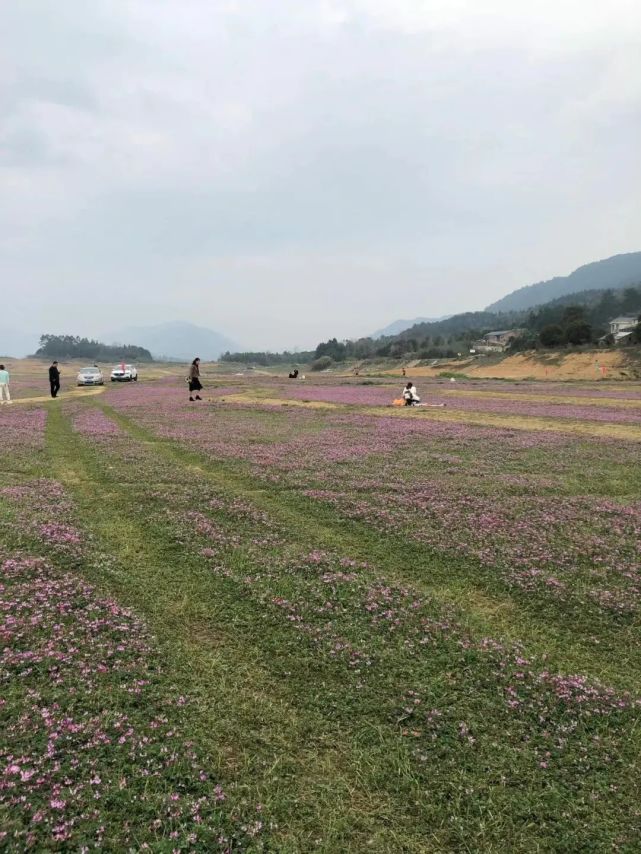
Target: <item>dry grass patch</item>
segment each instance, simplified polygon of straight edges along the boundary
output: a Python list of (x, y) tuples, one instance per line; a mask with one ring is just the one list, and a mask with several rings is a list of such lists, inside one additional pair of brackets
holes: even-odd
[(552, 394), (533, 394), (509, 392), (504, 392), (497, 390), (488, 390), (446, 389), (439, 393), (456, 398), (491, 399), (505, 399), (517, 402), (548, 403), (556, 403), (565, 405), (592, 406), (598, 406), (610, 408), (635, 409), (641, 409), (641, 400), (633, 400), (621, 398), (587, 397), (577, 397), (570, 394), (566, 395)]

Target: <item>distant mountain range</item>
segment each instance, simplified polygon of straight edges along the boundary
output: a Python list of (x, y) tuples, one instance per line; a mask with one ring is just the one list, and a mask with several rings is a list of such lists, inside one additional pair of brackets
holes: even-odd
[(397, 335), (406, 330), (420, 323), (432, 323), (447, 319), (448, 316), (434, 318), (420, 317), (409, 320), (398, 320), (391, 323), (384, 328), (373, 333), (370, 337), (374, 339), (378, 339), (384, 337)]
[[(516, 290), (488, 306), (485, 311), (433, 318), (420, 317), (407, 320), (399, 319), (372, 334), (373, 339), (412, 335), (450, 335), (461, 329), (486, 327), (496, 323), (501, 326), (517, 321), (517, 315), (530, 309), (584, 291), (620, 290), (625, 287), (641, 284), (641, 252), (633, 252), (586, 264), (568, 275), (529, 285)], [(217, 331), (187, 322), (170, 322), (153, 326), (135, 326), (127, 327), (99, 336), (104, 343), (134, 344), (148, 349), (156, 359), (187, 361), (197, 355), (206, 360), (214, 360), (227, 350), (235, 352), (239, 349), (237, 344)], [(38, 346), (39, 335), (10, 326), (0, 327), (0, 356), (22, 357), (34, 353)]]
[(110, 343), (126, 344), (131, 343), (147, 348), (155, 359), (164, 360), (190, 361), (197, 356), (205, 360), (215, 360), (225, 351), (239, 349), (235, 343), (216, 331), (186, 322), (170, 322), (154, 326), (137, 326), (127, 327), (104, 335), (100, 338)]
[[(429, 329), (447, 331), (451, 328), (459, 328), (461, 324), (474, 326), (492, 322), (489, 315), (512, 315), (579, 292), (597, 290), (617, 289), (641, 284), (641, 252), (633, 252), (590, 263), (580, 267), (567, 276), (563, 276), (521, 287), (485, 308), (485, 318), (483, 312), (465, 313), (432, 318), (420, 317), (409, 320), (397, 320), (372, 334), (371, 338), (376, 339), (401, 335), (409, 330), (424, 333)], [(433, 328), (431, 324), (443, 324)], [(493, 319), (500, 324), (500, 318)], [(452, 318), (452, 324), (445, 323)]]
[(617, 289), (641, 283), (641, 252), (614, 255), (616, 256), (581, 266), (569, 275), (525, 286), (514, 291), (487, 307), (486, 311), (495, 313), (520, 311), (534, 307), (576, 292), (601, 289)]

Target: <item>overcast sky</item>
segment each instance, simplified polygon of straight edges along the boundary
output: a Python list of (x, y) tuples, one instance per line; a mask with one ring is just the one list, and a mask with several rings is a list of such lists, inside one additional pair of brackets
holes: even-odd
[(482, 307), (516, 287), (569, 271), (585, 262), (641, 247), (641, 3), (631, 0), (239, 0), (6, 0), (0, 8), (0, 326), (12, 322), (31, 330), (96, 334), (119, 327), (182, 319), (210, 326), (251, 348), (309, 346), (330, 335), (355, 338), (400, 317), (443, 314)]

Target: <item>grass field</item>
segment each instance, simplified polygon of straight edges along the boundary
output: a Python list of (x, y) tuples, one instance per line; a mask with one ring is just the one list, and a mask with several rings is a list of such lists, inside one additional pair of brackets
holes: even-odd
[(3, 461), (0, 477), (2, 692), (0, 711), (0, 849), (9, 851), (488, 852), (641, 851), (641, 644), (641, 384), (603, 382), (553, 386), (541, 383), (421, 382), (422, 397), (445, 408), (406, 411), (387, 405), (399, 392), (398, 381), (324, 378), (292, 383), (273, 377), (205, 376), (205, 401), (189, 404), (182, 372), (158, 368), (135, 384), (91, 394), (65, 392), (59, 401), (41, 401), (42, 382), (13, 372), (23, 392), (15, 406), (0, 408)]

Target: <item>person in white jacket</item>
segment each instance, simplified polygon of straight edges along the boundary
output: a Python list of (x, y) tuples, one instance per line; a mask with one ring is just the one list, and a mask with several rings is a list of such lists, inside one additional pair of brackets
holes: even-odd
[(0, 364), (0, 405), (4, 405), (6, 396), (6, 402), (11, 404), (11, 399), (9, 389), (9, 384), (10, 376), (4, 365), (5, 364)]
[(420, 403), (420, 397), (417, 392), (416, 386), (412, 382), (408, 382), (405, 387), (403, 391), (403, 397), (405, 401), (405, 406), (412, 406)]

